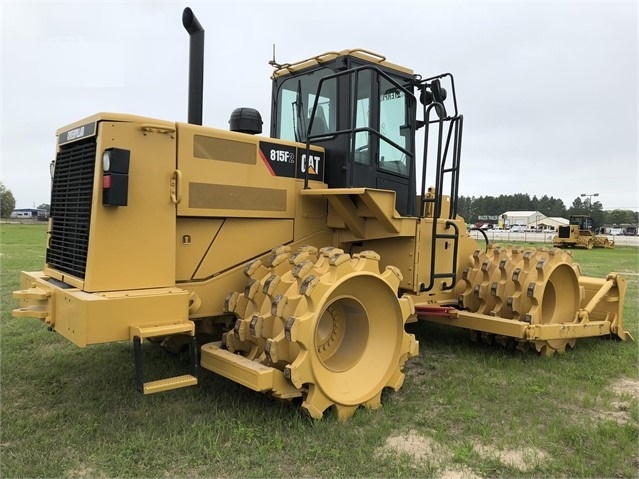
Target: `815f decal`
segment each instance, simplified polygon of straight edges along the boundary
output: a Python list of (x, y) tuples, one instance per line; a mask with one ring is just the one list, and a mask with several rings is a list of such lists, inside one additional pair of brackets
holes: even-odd
[(259, 145), (260, 156), (273, 176), (279, 176), (293, 178), (304, 178), (308, 168), (308, 178), (311, 180), (323, 181), (324, 177), (324, 152), (311, 151), (307, 159), (306, 149), (292, 146), (261, 141)]

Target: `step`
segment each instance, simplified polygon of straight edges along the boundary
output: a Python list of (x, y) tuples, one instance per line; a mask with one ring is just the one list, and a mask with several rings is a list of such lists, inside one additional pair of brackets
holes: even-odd
[(195, 325), (191, 320), (186, 322), (179, 322), (164, 324), (151, 324), (130, 326), (130, 338), (138, 337), (142, 339), (151, 337), (168, 336), (176, 334), (184, 334), (193, 335), (195, 330)]
[(142, 339), (138, 336), (133, 336), (135, 371), (135, 386), (138, 391), (146, 395), (162, 392), (179, 388), (197, 385), (198, 381), (199, 367), (197, 347), (195, 336), (191, 334), (189, 346), (189, 352), (191, 360), (190, 370), (190, 374), (176, 376), (145, 382), (144, 379), (144, 365), (142, 349)]
[(171, 377), (153, 381), (150, 381), (143, 384), (143, 392), (145, 395), (191, 386), (197, 385), (198, 381), (196, 377), (187, 373), (186, 375)]

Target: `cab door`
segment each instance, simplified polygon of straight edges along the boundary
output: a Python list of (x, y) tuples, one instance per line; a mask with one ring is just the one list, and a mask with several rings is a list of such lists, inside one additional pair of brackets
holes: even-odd
[(351, 146), (352, 174), (353, 185), (392, 190), (396, 192), (396, 209), (403, 215), (414, 215), (415, 177), (414, 169), (415, 131), (415, 99), (375, 70), (361, 70), (355, 77), (353, 84), (353, 108), (352, 117), (355, 121), (354, 140)]

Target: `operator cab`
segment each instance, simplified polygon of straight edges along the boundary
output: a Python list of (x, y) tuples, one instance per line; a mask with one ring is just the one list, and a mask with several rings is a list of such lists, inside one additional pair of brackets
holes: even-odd
[(569, 218), (569, 224), (578, 226), (580, 230), (585, 231), (583, 230), (588, 230), (592, 231), (594, 228), (594, 222), (590, 216), (582, 215), (571, 215)]
[(415, 176), (415, 142), (417, 103), (412, 89), (418, 84), (411, 70), (387, 62), (384, 57), (364, 50), (347, 50), (340, 52), (331, 52), (296, 63), (281, 65), (271, 62), (276, 69), (273, 74), (273, 97), (271, 120), (271, 137), (321, 146), (326, 150), (324, 178), (329, 188), (369, 187), (396, 191), (396, 211), (405, 216), (415, 216), (416, 181)]

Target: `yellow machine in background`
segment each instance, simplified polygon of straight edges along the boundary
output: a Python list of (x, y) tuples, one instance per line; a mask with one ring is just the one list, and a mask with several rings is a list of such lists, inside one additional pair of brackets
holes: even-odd
[(614, 248), (614, 240), (610, 240), (607, 236), (595, 234), (593, 221), (591, 217), (586, 215), (571, 215), (569, 219), (569, 226), (560, 226), (557, 234), (553, 239), (553, 246), (561, 248), (578, 248), (582, 249), (603, 248)]
[[(548, 355), (573, 345), (576, 338), (607, 335), (628, 339), (621, 322), (626, 281), (614, 272), (603, 279), (584, 277), (570, 255), (557, 249), (482, 248), (471, 238), (457, 209), (463, 118), (458, 112), (453, 77), (449, 73), (425, 79), (377, 54), (359, 49), (325, 53), (296, 63), (274, 65), (270, 137), (262, 136), (262, 120), (257, 110), (241, 107), (232, 113), (229, 131), (201, 126), (203, 30), (189, 8), (184, 11), (183, 24), (192, 37), (188, 124), (121, 114), (99, 113), (58, 130), (46, 262), (42, 272), (22, 272), (22, 289), (13, 295), (22, 301), (13, 316), (37, 318), (79, 346), (118, 341), (134, 341), (136, 383), (141, 392), (150, 393), (196, 384), (200, 366), (261, 392), (285, 399), (300, 397), (308, 414), (317, 419), (332, 405), (340, 418), (349, 418), (359, 406), (379, 407), (383, 388), (401, 388), (405, 361), (419, 353), (416, 338), (405, 331), (405, 323), (421, 319), (466, 328), (485, 337), (510, 340)], [(172, 349), (190, 348), (193, 370), (182, 376), (145, 383), (140, 344), (147, 339), (161, 340)], [(433, 186), (417, 192), (417, 170), (425, 186), (427, 166), (434, 171)], [(417, 157), (416, 136), (423, 130), (425, 151)]]

